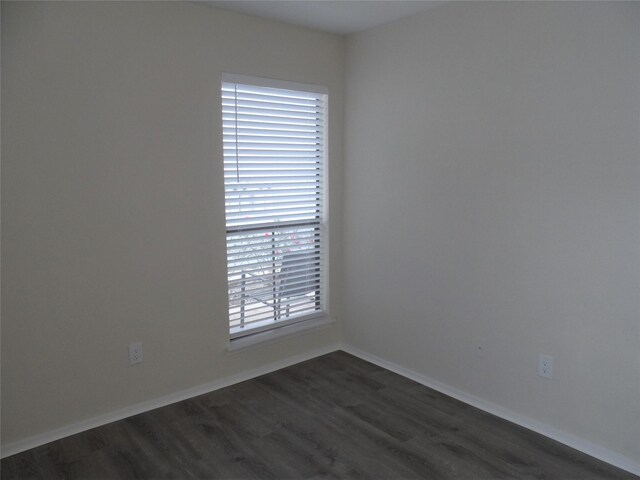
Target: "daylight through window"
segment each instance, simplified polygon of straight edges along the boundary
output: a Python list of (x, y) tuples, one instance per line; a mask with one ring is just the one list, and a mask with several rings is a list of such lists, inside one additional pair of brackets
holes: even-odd
[(322, 314), (324, 299), (324, 188), (326, 93), (294, 89), (287, 89), (223, 81), (222, 86), (224, 162), (230, 333), (233, 338), (305, 320)]

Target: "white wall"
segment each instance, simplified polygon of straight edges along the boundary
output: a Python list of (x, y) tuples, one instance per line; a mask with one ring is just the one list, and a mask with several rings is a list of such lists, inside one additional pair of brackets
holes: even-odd
[[(333, 240), (341, 238), (342, 118), (344, 40), (339, 37), (222, 11), (189, 2), (2, 2), (2, 445), (40, 433), (335, 343), (339, 337), (339, 326), (246, 351), (227, 353), (225, 240), (219, 85), (222, 71), (324, 85), (330, 87), (330, 215)], [(340, 317), (340, 242), (332, 242), (332, 314)], [(129, 367), (127, 345), (136, 341), (144, 342), (145, 363)]]
[[(349, 37), (347, 59), (344, 232), (346, 341), (365, 351), (638, 461), (640, 456), (640, 3), (455, 2)], [(555, 356), (555, 377), (549, 380), (536, 376), (537, 353)], [(474, 356), (475, 338), (487, 339), (487, 358)]]
[[(328, 345), (340, 340), (340, 326), (234, 354), (227, 353), (224, 218), (218, 87), (220, 73), (228, 72), (328, 85), (331, 99), (330, 193), (332, 314), (349, 319), (345, 339), (356, 347), (636, 459), (640, 458), (640, 57), (640, 4), (454, 3), (351, 37), (348, 43), (347, 162), (342, 200), (342, 115), (344, 43), (341, 38), (187, 3), (2, 2), (2, 445)], [(555, 355), (555, 378), (547, 381), (535, 375), (537, 353)], [(144, 341), (145, 363), (129, 367), (126, 345)], [(487, 358), (474, 356), (475, 338), (487, 339)], [(345, 275), (342, 282), (341, 228), (344, 205)]]

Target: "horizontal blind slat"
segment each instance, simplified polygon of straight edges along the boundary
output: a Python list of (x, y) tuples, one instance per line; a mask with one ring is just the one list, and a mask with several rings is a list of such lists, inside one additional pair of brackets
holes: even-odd
[[(253, 308), (253, 312), (245, 315), (245, 327), (256, 322), (273, 318), (273, 311), (276, 311), (277, 318), (284, 317), (287, 313), (286, 305), (280, 308), (266, 307), (271, 310), (268, 312), (264, 312), (259, 308)], [(310, 299), (308, 302), (302, 303), (292, 306), (289, 310), (288, 316), (290, 317), (296, 314), (308, 313), (317, 309), (315, 299)]]
[(294, 221), (279, 222), (276, 224), (272, 223), (261, 225), (254, 225), (244, 228), (239, 228), (227, 226), (227, 235), (232, 237), (233, 241), (241, 237), (244, 236), (252, 238), (257, 234), (270, 233), (280, 229), (295, 232), (294, 228), (315, 228), (321, 231), (322, 225), (319, 218), (299, 221), (293, 220)]
[(278, 111), (322, 115), (322, 110), (318, 104), (304, 104), (304, 102), (295, 102), (279, 101), (274, 98), (265, 98), (255, 99), (243, 98), (239, 95), (236, 101), (235, 96), (227, 95), (222, 97), (222, 108), (228, 112), (235, 112), (236, 107), (239, 109), (262, 111)]
[(315, 125), (317, 125), (317, 120), (323, 117), (322, 113), (315, 110), (294, 109), (273, 107), (271, 108), (265, 106), (259, 107), (249, 106), (239, 102), (237, 107), (237, 109), (232, 100), (229, 104), (228, 102), (223, 103), (222, 113), (226, 115), (253, 116), (261, 116), (279, 118), (306, 119), (313, 120)]
[[(266, 275), (274, 275), (271, 272), (273, 268), (278, 268), (277, 274), (281, 273), (280, 260), (272, 260), (273, 257), (266, 256), (262, 258), (248, 259), (237, 259), (236, 261), (230, 260), (229, 271), (229, 277), (244, 273), (254, 277), (262, 277)], [(286, 276), (295, 272), (310, 271), (321, 266), (321, 260), (317, 261), (292, 265), (286, 270)], [(279, 280), (285, 277), (284, 273), (277, 279)]]
[[(293, 107), (303, 106), (316, 108), (319, 103), (315, 98), (298, 98), (270, 95), (266, 93), (261, 94), (238, 91), (237, 96), (238, 102), (247, 101), (247, 102), (268, 103), (273, 103), (281, 105), (287, 105)], [(232, 87), (231, 90), (222, 88), (222, 99), (236, 101), (236, 94)]]
[(229, 231), (232, 231), (234, 228), (239, 229), (247, 230), (255, 226), (259, 226), (261, 228), (269, 223), (273, 224), (281, 221), (284, 222), (310, 222), (317, 217), (310, 215), (292, 215), (281, 215), (277, 217), (250, 217), (243, 219), (236, 218), (229, 221), (227, 226)]
[(290, 247), (290, 243), (298, 240), (308, 242), (306, 241), (315, 240), (314, 245), (319, 244), (320, 234), (318, 227), (314, 226), (304, 230), (300, 229), (293, 230), (288, 233), (276, 233), (274, 236), (273, 232), (258, 233), (251, 236), (245, 233), (241, 234), (227, 234), (227, 249), (229, 256), (234, 252), (247, 251), (254, 248), (268, 250), (273, 250), (274, 245), (280, 248)]
[(241, 189), (234, 188), (232, 191), (231, 189), (225, 193), (225, 198), (227, 201), (231, 201), (235, 199), (243, 199), (252, 198), (260, 194), (260, 198), (267, 198), (270, 196), (285, 196), (303, 194), (310, 194), (310, 190), (308, 188), (300, 187), (288, 187), (274, 188), (267, 190), (263, 188), (255, 187), (245, 187)]
[(315, 125), (308, 123), (274, 122), (258, 121), (253, 121), (246, 119), (237, 119), (237, 127), (235, 117), (231, 118), (223, 118), (223, 128), (230, 127), (248, 131), (255, 130), (276, 130), (286, 132), (286, 131), (310, 133), (321, 132), (321, 130)]
[(275, 304), (266, 304), (259, 302), (255, 302), (248, 305), (244, 304), (233, 305), (230, 309), (232, 314), (231, 319), (244, 320), (245, 326), (253, 322), (264, 320), (278, 320), (282, 317), (287, 316), (291, 316), (296, 313), (308, 312), (310, 310), (319, 309), (319, 296), (315, 295), (311, 295), (307, 297), (301, 297), (295, 302), (291, 301), (285, 302), (275, 302)]
[(287, 290), (294, 292), (303, 289), (309, 293), (316, 291), (320, 288), (321, 283), (319, 278), (313, 281), (301, 276), (297, 280), (287, 284), (285, 289), (276, 285), (274, 290), (274, 285), (268, 285), (264, 283), (255, 283), (247, 286), (242, 290), (244, 284), (234, 284), (233, 290), (241, 290), (237, 295), (237, 299), (248, 301), (264, 301), (265, 297), (271, 293), (276, 293), (278, 297), (282, 297), (287, 296)]
[(227, 200), (224, 206), (228, 209), (232, 209), (241, 208), (246, 205), (257, 205), (255, 206), (266, 205), (271, 206), (275, 205), (304, 204), (308, 204), (312, 203), (317, 205), (319, 195), (311, 193), (309, 194), (303, 194), (292, 197), (282, 196), (275, 196), (268, 198), (240, 198), (233, 200)]
[(289, 188), (299, 188), (306, 187), (308, 190), (316, 182), (312, 180), (306, 182), (298, 181), (299, 182), (291, 181), (287, 181), (271, 182), (255, 180), (249, 182), (245, 182), (241, 185), (236, 184), (235, 181), (231, 186), (230, 184), (230, 189), (238, 190), (250, 189), (248, 188), (257, 189), (267, 189), (271, 187), (284, 189)]
[(243, 84), (223, 82), (222, 88), (222, 92), (226, 92), (234, 95), (240, 97), (240, 95), (254, 96), (258, 98), (264, 98), (269, 97), (275, 100), (279, 99), (279, 100), (284, 102), (303, 101), (314, 101), (317, 103), (321, 96), (317, 94), (297, 91), (254, 86)]
[(239, 139), (243, 136), (251, 137), (254, 136), (270, 136), (275, 139), (288, 138), (294, 139), (301, 138), (315, 138), (319, 140), (323, 140), (323, 131), (316, 128), (299, 129), (291, 127), (276, 127), (254, 126), (243, 126), (239, 124), (236, 127), (235, 122), (225, 122), (223, 125), (223, 135), (235, 135), (237, 131)]

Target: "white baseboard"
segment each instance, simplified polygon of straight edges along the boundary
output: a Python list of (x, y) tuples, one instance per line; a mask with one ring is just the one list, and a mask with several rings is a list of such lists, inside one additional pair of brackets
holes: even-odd
[(39, 434), (2, 446), (0, 458), (4, 458), (45, 444), (56, 440), (135, 415), (220, 389), (238, 383), (317, 357), (341, 349), (338, 343), (286, 358), (239, 374), (227, 377), (151, 400), (101, 415), (50, 431)]
[(446, 395), (523, 427), (545, 436), (612, 465), (640, 476), (640, 464), (632, 459), (568, 433), (562, 431), (543, 423), (512, 411), (499, 405), (476, 396), (457, 389), (377, 356), (365, 352), (347, 344), (343, 344), (341, 349), (348, 353), (424, 385)]
[(377, 356), (369, 354), (348, 344), (333, 344), (323, 348), (317, 349), (294, 356), (235, 375), (124, 408), (2, 446), (0, 458), (4, 458), (53, 441), (97, 427), (216, 390), (278, 370), (340, 349), (346, 352), (415, 381), (451, 397), (550, 438), (591, 456), (634, 474), (640, 475), (640, 464), (634, 460), (538, 421), (517, 413), (491, 402), (457, 389)]

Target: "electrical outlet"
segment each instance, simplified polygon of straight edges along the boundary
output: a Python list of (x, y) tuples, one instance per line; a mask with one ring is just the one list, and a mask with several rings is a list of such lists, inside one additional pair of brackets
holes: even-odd
[(484, 358), (487, 356), (487, 344), (486, 339), (480, 338), (476, 338), (475, 341), (475, 354), (477, 357)]
[(538, 359), (538, 375), (547, 378), (552, 378), (553, 374), (553, 356), (539, 354)]
[(129, 345), (129, 352), (130, 364), (133, 365), (138, 364), (143, 362), (143, 348), (141, 342), (137, 342)]

